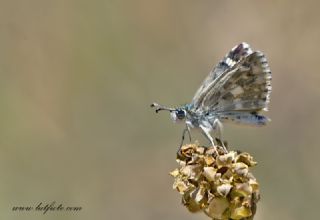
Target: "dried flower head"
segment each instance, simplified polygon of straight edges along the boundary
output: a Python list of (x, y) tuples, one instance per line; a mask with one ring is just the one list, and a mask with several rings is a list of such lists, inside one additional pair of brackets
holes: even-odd
[(177, 160), (179, 167), (170, 173), (174, 178), (173, 188), (177, 190), (182, 196), (182, 202), (191, 213), (203, 211), (208, 216), (213, 219), (221, 220), (230, 219), (253, 219), (256, 209), (256, 204), (259, 199), (259, 185), (255, 178), (249, 170), (249, 168), (255, 166), (256, 164), (251, 155), (247, 153), (241, 153), (233, 151), (226, 153), (222, 150), (222, 147), (218, 147), (218, 155), (213, 147), (206, 148), (197, 144), (189, 144), (181, 147), (178, 153)]

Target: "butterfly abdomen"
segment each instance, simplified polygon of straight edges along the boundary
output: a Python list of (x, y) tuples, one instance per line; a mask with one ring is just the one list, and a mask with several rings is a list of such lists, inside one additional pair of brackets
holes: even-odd
[(232, 122), (234, 123), (247, 125), (260, 126), (266, 125), (267, 122), (271, 120), (265, 116), (261, 115), (256, 114), (258, 113), (240, 112), (226, 112), (222, 114), (219, 114), (218, 118), (222, 121), (225, 122)]

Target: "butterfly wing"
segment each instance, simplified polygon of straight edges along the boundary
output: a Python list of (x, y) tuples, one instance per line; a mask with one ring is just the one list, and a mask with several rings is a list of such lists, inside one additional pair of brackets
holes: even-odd
[(243, 42), (233, 48), (213, 69), (205, 79), (198, 90), (194, 96), (192, 101), (192, 105), (196, 108), (200, 107), (200, 105), (203, 99), (207, 92), (214, 83), (219, 80), (219, 77), (226, 72), (231, 70), (237, 63), (238, 62), (253, 52), (249, 45), (248, 44)]
[[(215, 114), (221, 116), (229, 116), (225, 119), (231, 118), (238, 119), (241, 123), (241, 114), (248, 113), (255, 115), (258, 111), (267, 109), (267, 105), (269, 101), (269, 97), (271, 92), (271, 72), (265, 56), (262, 52), (249, 50), (246, 54), (235, 56), (240, 58), (232, 65), (216, 75), (216, 77), (204, 86), (199, 94), (195, 94), (198, 96), (194, 101), (194, 109), (197, 111), (204, 112), (207, 114)], [(249, 122), (254, 122), (253, 118), (250, 118)], [(233, 51), (236, 55), (236, 50), (233, 49), (229, 54)], [(221, 65), (222, 60), (217, 66)]]

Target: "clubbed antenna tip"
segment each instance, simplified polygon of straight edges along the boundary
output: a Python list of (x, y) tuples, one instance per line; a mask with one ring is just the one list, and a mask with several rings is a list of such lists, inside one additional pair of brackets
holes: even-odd
[(166, 110), (172, 112), (170, 111), (175, 111), (175, 109), (173, 108), (171, 108), (164, 106), (161, 105), (156, 103), (152, 103), (150, 106), (150, 107), (155, 108), (156, 113), (157, 113), (162, 110)]

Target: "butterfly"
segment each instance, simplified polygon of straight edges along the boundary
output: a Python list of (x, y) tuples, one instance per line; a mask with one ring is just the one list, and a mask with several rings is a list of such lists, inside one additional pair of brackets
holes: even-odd
[(211, 134), (214, 130), (223, 146), (223, 151), (228, 152), (223, 143), (222, 134), (223, 123), (228, 122), (258, 126), (264, 126), (270, 119), (259, 113), (263, 110), (267, 111), (271, 90), (271, 72), (266, 57), (262, 52), (253, 50), (248, 44), (243, 42), (234, 47), (212, 70), (195, 93), (191, 103), (175, 108), (168, 107), (155, 103), (150, 106), (155, 108), (157, 113), (162, 110), (168, 110), (174, 122), (181, 122), (185, 123), (185, 128), (183, 131), (180, 147), (183, 143), (187, 131), (191, 142), (190, 129), (199, 129), (204, 136), (209, 140), (212, 146), (216, 147), (214, 140)]

